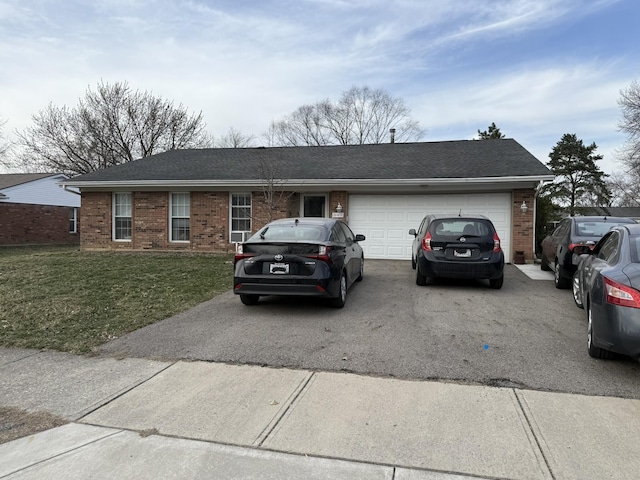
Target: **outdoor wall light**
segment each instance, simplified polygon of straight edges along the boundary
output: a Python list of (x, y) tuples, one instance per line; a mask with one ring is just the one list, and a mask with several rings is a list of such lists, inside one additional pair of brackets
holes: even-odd
[(527, 206), (525, 201), (523, 201), (520, 207), (521, 211), (523, 214), (527, 212), (528, 210), (528, 206)]

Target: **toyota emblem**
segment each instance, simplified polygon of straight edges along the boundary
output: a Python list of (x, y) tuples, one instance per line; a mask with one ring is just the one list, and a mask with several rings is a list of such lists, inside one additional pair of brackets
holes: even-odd
[(279, 254), (278, 254), (274, 256), (274, 260), (279, 262), (283, 260), (283, 255)]
[(460, 240), (460, 242), (465, 242), (466, 240), (466, 238), (465, 237), (461, 237)]

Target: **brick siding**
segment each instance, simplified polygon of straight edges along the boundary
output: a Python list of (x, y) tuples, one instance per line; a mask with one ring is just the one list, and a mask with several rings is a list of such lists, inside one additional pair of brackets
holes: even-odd
[[(534, 256), (534, 227), (535, 223), (534, 218), (535, 190), (530, 189), (513, 190), (512, 217), (513, 230), (512, 231), (511, 260), (514, 261), (516, 252), (520, 251), (524, 252), (524, 262), (532, 263)], [(524, 200), (528, 208), (526, 213), (522, 213), (521, 206)]]
[[(70, 222), (70, 207), (10, 203), (0, 202), (0, 245), (26, 245), (49, 244), (78, 244), (80, 240), (79, 234), (69, 232)], [(80, 213), (77, 218), (80, 219)]]

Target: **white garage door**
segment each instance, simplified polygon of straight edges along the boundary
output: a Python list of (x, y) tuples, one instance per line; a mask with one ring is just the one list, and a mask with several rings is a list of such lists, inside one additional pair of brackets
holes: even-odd
[(410, 259), (413, 236), (408, 234), (409, 228), (417, 229), (426, 214), (467, 214), (483, 214), (492, 220), (500, 238), (506, 261), (510, 262), (511, 218), (511, 193), (506, 193), (482, 194), (439, 195), (420, 196), (404, 195), (350, 195), (349, 204), (348, 223), (354, 232), (366, 235), (366, 241), (361, 243), (366, 258), (383, 259)]

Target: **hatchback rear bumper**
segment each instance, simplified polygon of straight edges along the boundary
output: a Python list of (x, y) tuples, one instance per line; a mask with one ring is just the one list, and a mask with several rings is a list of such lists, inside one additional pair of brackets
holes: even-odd
[(483, 261), (463, 261), (441, 260), (436, 259), (428, 252), (422, 252), (418, 257), (418, 266), (421, 273), (427, 277), (437, 277), (467, 279), (496, 279), (502, 276), (504, 271), (504, 258), (502, 254), (493, 254), (489, 260)]

